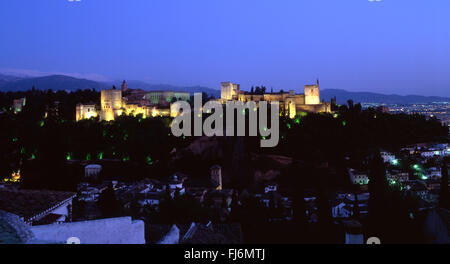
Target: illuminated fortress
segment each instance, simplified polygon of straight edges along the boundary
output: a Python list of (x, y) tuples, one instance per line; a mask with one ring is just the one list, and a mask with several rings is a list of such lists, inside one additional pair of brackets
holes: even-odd
[(284, 112), (292, 118), (296, 116), (297, 112), (312, 112), (316, 113), (321, 112), (331, 112), (331, 102), (320, 102), (319, 83), (318, 79), (316, 84), (304, 86), (304, 94), (295, 94), (295, 90), (291, 90), (288, 92), (255, 93), (240, 91), (240, 84), (234, 84), (231, 82), (221, 82), (221, 97), (220, 101), (224, 103), (228, 101), (238, 100), (243, 102), (254, 101), (257, 103), (260, 101), (268, 101), (266, 102), (278, 101), (280, 105), (280, 109), (286, 111)]
[(184, 92), (158, 91), (152, 91), (134, 90), (128, 89), (126, 82), (124, 81), (120, 90), (114, 88), (105, 90), (101, 90), (100, 103), (100, 108), (95, 103), (87, 104), (78, 104), (76, 107), (76, 121), (92, 118), (99, 117), (100, 120), (110, 121), (123, 114), (136, 116), (141, 114), (143, 118), (161, 116), (170, 116), (170, 104), (177, 100), (189, 100), (191, 94)]
[[(161, 116), (170, 116), (174, 117), (179, 113), (175, 112), (171, 112), (171, 104), (178, 100), (186, 101), (190, 100), (190, 94), (186, 92), (160, 91), (148, 91), (128, 89), (126, 82), (124, 81), (120, 90), (115, 88), (106, 90), (101, 90), (100, 108), (95, 103), (87, 104), (78, 104), (76, 107), (76, 121), (97, 117), (101, 120), (110, 121), (123, 114), (135, 116), (141, 114), (143, 118)], [(289, 117), (294, 118), (298, 112), (331, 112), (331, 102), (320, 102), (319, 82), (318, 79), (316, 84), (304, 86), (304, 94), (295, 94), (295, 90), (265, 93), (266, 92), (246, 92), (240, 90), (240, 85), (229, 82), (221, 82), (221, 98), (218, 100), (222, 103), (229, 101), (239, 101), (244, 102), (253, 101), (257, 103), (260, 101), (275, 102), (279, 102), (280, 110), (285, 112)]]

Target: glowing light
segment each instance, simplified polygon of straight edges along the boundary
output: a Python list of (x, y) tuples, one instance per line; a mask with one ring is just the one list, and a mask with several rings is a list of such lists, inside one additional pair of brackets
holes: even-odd
[(13, 172), (11, 176), (11, 178), (13, 182), (17, 182), (20, 181), (21, 176), (20, 173), (20, 168), (17, 172)]
[(128, 156), (126, 156), (122, 158), (122, 162), (123, 160), (125, 162), (130, 160), (130, 157)]
[(67, 161), (68, 159), (68, 161), (72, 159), (72, 154), (70, 151), (68, 154), (67, 152), (66, 159)]
[(414, 164), (413, 167), (414, 169), (418, 170), (419, 169), (419, 165), (418, 164)]
[(146, 162), (148, 165), (152, 165), (153, 163), (153, 162), (150, 156), (147, 156), (146, 158)]
[(40, 127), (43, 127), (45, 123), (43, 120), (41, 121), (40, 122)]
[(289, 102), (289, 107), (288, 109), (289, 113), (288, 113), (290, 118), (292, 119), (295, 118), (296, 114), (297, 114), (296, 111), (296, 107), (294, 103), (292, 101), (290, 104)]
[(98, 155), (98, 159), (101, 160), (103, 159), (103, 152), (100, 152)]
[(333, 118), (338, 118), (339, 116), (336, 112), (334, 115), (333, 113)]
[(289, 130), (291, 128), (291, 124), (288, 123), (287, 126)]
[(5, 177), (4, 182), (19, 182), (21, 177), (20, 173), (20, 169), (16, 172), (12, 172), (12, 173), (10, 177), (11, 178), (6, 178)]
[(91, 155), (89, 152), (86, 156), (86, 160), (89, 160), (87, 161), (91, 160)]
[(346, 126), (346, 121), (344, 121), (346, 120), (342, 121), (342, 125), (345, 126)]
[(300, 124), (300, 119), (298, 118), (296, 118), (294, 122), (297, 124)]
[(393, 159), (391, 163), (394, 165), (398, 165), (399, 163), (398, 159)]
[(158, 110), (155, 108), (153, 108), (151, 112), (152, 117), (156, 117), (158, 114)]
[(33, 161), (36, 157), (34, 153), (31, 154), (31, 158)]
[(12, 140), (13, 142), (17, 142), (18, 140), (17, 136), (16, 138), (15, 136)]

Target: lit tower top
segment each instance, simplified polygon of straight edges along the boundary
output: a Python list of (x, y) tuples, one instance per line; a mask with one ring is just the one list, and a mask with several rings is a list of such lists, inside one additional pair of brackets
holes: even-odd
[(314, 104), (320, 104), (319, 84), (319, 81), (318, 78), (316, 84), (312, 85), (306, 85), (304, 86), (305, 96), (305, 104), (309, 105)]

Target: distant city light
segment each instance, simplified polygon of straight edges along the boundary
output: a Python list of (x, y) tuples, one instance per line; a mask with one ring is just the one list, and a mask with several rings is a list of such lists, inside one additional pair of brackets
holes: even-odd
[(398, 165), (399, 164), (399, 160), (397, 159), (393, 159), (392, 162), (393, 165)]

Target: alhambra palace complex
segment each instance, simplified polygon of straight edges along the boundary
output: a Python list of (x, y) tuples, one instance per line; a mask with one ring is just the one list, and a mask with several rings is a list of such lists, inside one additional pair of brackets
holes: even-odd
[[(128, 89), (126, 82), (124, 81), (120, 89), (115, 89), (101, 90), (101, 103), (99, 108), (96, 103), (84, 104), (78, 104), (76, 107), (76, 120), (88, 119), (94, 117), (99, 117), (100, 120), (110, 121), (123, 114), (132, 115), (142, 114), (143, 118), (161, 116), (170, 116), (174, 117), (179, 113), (171, 112), (170, 106), (178, 100), (188, 101), (190, 98), (190, 94), (186, 92), (166, 91), (148, 91)], [(240, 91), (240, 85), (229, 82), (221, 82), (221, 98), (217, 100), (222, 103), (229, 101), (239, 101), (243, 102), (254, 101), (258, 104), (259, 101), (275, 102), (276, 100), (280, 105), (280, 109), (292, 118), (299, 112), (331, 112), (331, 102), (320, 102), (319, 81), (313, 85), (304, 85), (304, 94), (295, 94), (294, 89), (287, 92), (255, 93)]]
[(320, 101), (319, 82), (317, 79), (317, 83), (313, 85), (304, 85), (304, 94), (295, 94), (295, 90), (291, 90), (288, 92), (281, 92), (257, 94), (241, 91), (239, 84), (234, 84), (231, 82), (221, 82), (221, 102), (223, 103), (230, 100), (238, 100), (243, 102), (254, 101), (257, 103), (261, 101), (273, 102), (277, 101), (280, 105), (280, 109), (284, 110), (291, 118), (295, 117), (298, 112), (312, 112), (316, 113), (321, 112), (331, 112), (331, 103), (322, 102)]

